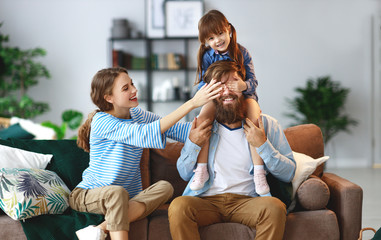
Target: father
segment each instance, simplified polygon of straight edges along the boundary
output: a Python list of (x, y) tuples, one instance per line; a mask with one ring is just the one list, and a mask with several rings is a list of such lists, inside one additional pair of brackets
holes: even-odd
[[(293, 179), (296, 164), (290, 147), (281, 127), (275, 119), (267, 115), (262, 114), (258, 121), (258, 127), (247, 118), (244, 125), (245, 109), (242, 92), (233, 92), (226, 87), (230, 81), (236, 81), (240, 78), (244, 79), (237, 64), (231, 61), (218, 61), (211, 65), (205, 73), (204, 80), (208, 83), (213, 79), (222, 82), (223, 88), (220, 98), (215, 100), (216, 108), (216, 120), (213, 125), (210, 140), (208, 168), (210, 177), (201, 190), (193, 191), (187, 186), (182, 196), (173, 200), (169, 208), (169, 218), (171, 235), (174, 240), (195, 240), (200, 239), (198, 227), (224, 222), (234, 222), (243, 224), (256, 229), (256, 239), (270, 239), (275, 240), (282, 239), (286, 220), (286, 209), (285, 204), (275, 197), (260, 197), (256, 194), (253, 179), (253, 165), (251, 159), (249, 144), (255, 147), (258, 153), (265, 163), (265, 169), (280, 181), (289, 182)], [(188, 138), (182, 150), (181, 155), (177, 162), (177, 167), (181, 177), (185, 180), (191, 182), (198, 154), (208, 135), (205, 123), (198, 126), (193, 126)]]

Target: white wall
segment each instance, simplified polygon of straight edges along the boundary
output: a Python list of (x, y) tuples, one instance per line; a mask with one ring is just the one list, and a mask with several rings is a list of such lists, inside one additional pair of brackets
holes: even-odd
[[(247, 48), (253, 56), (256, 73), (259, 83), (258, 92), (262, 111), (277, 118), (285, 128), (291, 123), (284, 115), (288, 107), (285, 100), (295, 96), (294, 88), (305, 84), (306, 78), (328, 75), (351, 89), (347, 103), (346, 110), (351, 116), (359, 121), (359, 125), (352, 129), (352, 134), (342, 133), (332, 140), (333, 146), (329, 146), (329, 154), (333, 156), (329, 164), (333, 166), (371, 166), (371, 93), (372, 71), (371, 63), (372, 55), (371, 15), (379, 15), (381, 8), (380, 0), (321, 0), (317, 1), (297, 0), (237, 0), (233, 1), (205, 0), (206, 11), (213, 8), (221, 10), (235, 27), (238, 34), (238, 41)], [(108, 66), (107, 43), (113, 18), (122, 17), (127, 18), (134, 27), (144, 31), (144, 1), (124, 0), (2, 0), (0, 4), (0, 21), (5, 22), (0, 30), (4, 33), (10, 35), (12, 45), (23, 48), (44, 47), (49, 54), (42, 60), (51, 72), (53, 79), (40, 81), (39, 85), (29, 91), (35, 99), (49, 102), (52, 110), (39, 118), (35, 121), (50, 120), (59, 123), (61, 112), (69, 108), (74, 108), (86, 113), (94, 108), (89, 97), (89, 87), (91, 78), (98, 69)]]

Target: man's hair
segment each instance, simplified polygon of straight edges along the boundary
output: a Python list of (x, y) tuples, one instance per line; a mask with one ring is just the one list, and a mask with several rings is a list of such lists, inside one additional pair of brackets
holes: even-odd
[(210, 65), (204, 75), (204, 82), (209, 83), (213, 79), (217, 79), (215, 80), (220, 81), (223, 76), (232, 72), (237, 72), (238, 76), (243, 80), (244, 80), (244, 75), (240, 65), (232, 61), (228, 60), (220, 60), (222, 61), (217, 61)]

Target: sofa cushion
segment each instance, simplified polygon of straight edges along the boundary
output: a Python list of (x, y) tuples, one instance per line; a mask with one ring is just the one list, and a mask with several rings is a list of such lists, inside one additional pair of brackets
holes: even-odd
[(0, 139), (0, 144), (39, 153), (48, 154), (54, 155), (51, 161), (48, 165), (46, 169), (55, 172), (65, 183), (70, 190), (74, 189), (74, 188), (82, 179), (82, 172), (88, 167), (89, 161), (89, 154), (78, 147), (75, 140), (32, 140), (12, 139), (4, 140)]
[(47, 170), (37, 169), (28, 169), (2, 168), (0, 171), (1, 178), (0, 199), (0, 206), (13, 220), (22, 220), (37, 216), (44, 214), (62, 214), (69, 206), (68, 199), (70, 191), (56, 173)]
[(237, 223), (228, 222), (226, 223), (219, 223), (199, 228), (201, 239), (215, 240), (226, 239), (255, 239), (256, 231), (255, 229), (251, 229), (251, 228), (243, 224)]
[(2, 168), (30, 168), (45, 169), (48, 164), (52, 159), (53, 155), (49, 154), (42, 154), (24, 150), (8, 146), (0, 145), (0, 159)]
[(23, 231), (20, 221), (16, 221), (12, 219), (8, 216), (7, 215), (4, 215), (0, 216), (0, 230), (1, 228), (0, 235), (0, 239), (4, 239), (21, 240), (27, 240), (27, 239)]
[(316, 210), (323, 209), (327, 206), (330, 196), (330, 192), (328, 187), (326, 183), (319, 178), (315, 176), (311, 176), (311, 177), (302, 183), (299, 187), (297, 191), (296, 196), (301, 207), (307, 210)]
[(283, 239), (297, 239), (320, 240), (322, 239), (327, 240), (336, 240), (341, 239), (340, 234), (338, 222), (335, 212), (328, 210), (317, 210), (315, 211), (304, 211), (291, 213), (287, 215), (285, 230), (284, 234)]

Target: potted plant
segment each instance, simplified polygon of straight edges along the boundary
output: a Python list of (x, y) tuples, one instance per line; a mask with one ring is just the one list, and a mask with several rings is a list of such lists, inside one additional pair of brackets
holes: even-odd
[[(63, 112), (61, 116), (62, 120), (62, 124), (58, 125), (49, 121), (42, 122), (41, 125), (47, 127), (51, 128), (55, 131), (57, 140), (64, 139), (65, 137), (67, 128), (70, 128), (71, 130), (75, 130), (81, 125), (83, 117), (83, 115), (81, 112), (74, 110), (67, 110)], [(71, 139), (75, 139), (78, 137), (76, 136), (72, 136)]]
[[(50, 78), (50, 74), (46, 67), (35, 59), (46, 55), (46, 51), (41, 48), (22, 50), (17, 47), (4, 46), (9, 40), (9, 35), (3, 35), (0, 31), (0, 117), (9, 118), (13, 116), (28, 119), (32, 118), (49, 110), (49, 106), (47, 103), (34, 101), (27, 93), (28, 88), (37, 84), (40, 79), (45, 78)], [(3, 25), (0, 22), (0, 27)]]
[(288, 102), (293, 112), (285, 114), (289, 117), (295, 120), (294, 125), (309, 123), (313, 123), (321, 128), (323, 135), (324, 143), (326, 144), (338, 133), (342, 131), (349, 132), (349, 127), (357, 125), (357, 121), (353, 119), (343, 112), (346, 99), (350, 90), (341, 86), (339, 82), (332, 81), (330, 76), (325, 76), (314, 79), (308, 79), (305, 88), (298, 87), (295, 89), (298, 94), (294, 99), (287, 99)]

